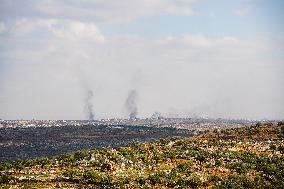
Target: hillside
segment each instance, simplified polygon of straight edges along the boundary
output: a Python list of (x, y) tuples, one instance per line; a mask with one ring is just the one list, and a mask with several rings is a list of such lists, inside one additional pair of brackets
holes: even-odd
[(279, 121), (278, 125), (266, 124), (259, 124), (249, 127), (222, 130), (206, 131), (196, 136), (189, 138), (175, 138), (161, 139), (155, 142), (140, 144), (134, 142), (125, 147), (93, 149), (46, 158), (41, 158), (30, 160), (24, 160), (11, 163), (2, 163), (0, 166), (0, 188), (283, 188), (284, 184), (284, 125)]

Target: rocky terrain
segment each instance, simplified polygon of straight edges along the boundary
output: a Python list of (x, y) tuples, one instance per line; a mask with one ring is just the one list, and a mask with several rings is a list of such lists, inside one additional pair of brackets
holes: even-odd
[(283, 122), (278, 122), (278, 124), (260, 123), (246, 127), (208, 131), (203, 131), (199, 135), (188, 138), (166, 138), (147, 143), (141, 143), (133, 142), (123, 147), (92, 149), (45, 158), (41, 158), (17, 161), (12, 163), (5, 162), (0, 165), (0, 188), (239, 188), (283, 188), (284, 184), (284, 126)]

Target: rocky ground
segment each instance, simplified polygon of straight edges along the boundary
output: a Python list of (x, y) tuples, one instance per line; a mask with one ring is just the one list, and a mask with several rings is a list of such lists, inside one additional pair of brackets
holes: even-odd
[(11, 163), (2, 163), (0, 166), (0, 188), (283, 188), (284, 184), (284, 125), (280, 121), (276, 126), (268, 123), (257, 124), (249, 127), (230, 129), (209, 131), (205, 131), (198, 135), (190, 138), (173, 138), (161, 139), (154, 142), (141, 144), (134, 142), (125, 147), (94, 149), (61, 155), (48, 158), (41, 158), (30, 160), (24, 160)]

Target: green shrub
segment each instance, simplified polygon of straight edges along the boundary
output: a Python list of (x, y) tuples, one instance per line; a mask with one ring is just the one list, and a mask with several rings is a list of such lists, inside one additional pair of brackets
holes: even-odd
[(77, 174), (78, 176), (79, 171), (78, 173), (78, 170), (74, 169), (70, 169), (62, 173), (64, 175), (62, 176), (69, 177), (71, 179), (73, 179)]
[(284, 125), (283, 123), (280, 129), (280, 131), (283, 138), (284, 136)]
[(142, 185), (144, 185), (146, 183), (146, 179), (145, 178), (140, 176), (141, 177), (137, 177), (135, 181), (139, 184)]
[(263, 124), (261, 122), (257, 122), (255, 126), (255, 127), (259, 127)]
[(107, 185), (111, 184), (111, 180), (110, 175), (109, 175), (106, 173), (95, 170), (87, 170), (89, 171), (85, 171), (84, 175), (82, 176), (89, 181), (89, 183), (105, 185)]
[(248, 179), (246, 176), (240, 175), (233, 175), (235, 176), (230, 176), (225, 180), (224, 180), (220, 183), (216, 183), (214, 187), (212, 188), (217, 189), (242, 189), (255, 188), (255, 184), (253, 180)]
[(15, 180), (15, 177), (4, 173), (0, 173), (0, 183), (8, 183)]
[(47, 165), (51, 164), (51, 163), (50, 159), (43, 157), (45, 158), (41, 158), (37, 159), (37, 165), (40, 165), (42, 168)]
[(221, 178), (215, 175), (210, 175), (209, 180), (214, 183), (218, 183), (216, 182), (221, 181)]
[(186, 180), (185, 185), (190, 187), (191, 188), (198, 188), (202, 186), (202, 182), (201, 181), (197, 175), (192, 175), (194, 176), (188, 177), (190, 178)]
[(7, 170), (12, 168), (12, 164), (7, 162), (3, 163), (1, 163), (0, 166), (0, 171), (2, 171)]
[(276, 145), (272, 144), (269, 146), (272, 151), (275, 151), (276, 149)]
[(178, 164), (175, 169), (176, 171), (181, 172), (191, 172), (191, 170), (192, 162), (187, 162), (179, 164)]
[(280, 150), (280, 153), (284, 154), (284, 146), (282, 145), (280, 145), (277, 149), (279, 152)]
[(202, 151), (200, 151), (196, 153), (195, 154), (196, 161), (197, 160), (201, 162), (205, 161), (206, 159), (206, 154)]
[(218, 159), (216, 159), (215, 162), (215, 166), (217, 167), (221, 166), (221, 161)]
[(75, 160), (74, 155), (70, 154), (66, 154), (68, 153), (60, 155), (56, 158), (61, 164), (65, 165), (69, 165), (75, 163)]
[(164, 182), (165, 180), (166, 182), (166, 177), (167, 177), (165, 173), (166, 172), (160, 171), (158, 172), (157, 172), (153, 174), (152, 173), (149, 177), (150, 182), (155, 185), (156, 184), (160, 184)]
[(233, 169), (238, 173), (246, 173), (250, 168), (249, 164), (240, 162), (236, 162), (238, 163), (233, 163), (229, 165), (230, 170), (231, 169)]
[(88, 155), (88, 152), (84, 151), (78, 151), (74, 153), (74, 158), (78, 161), (82, 160), (87, 157), (88, 157), (89, 153)]

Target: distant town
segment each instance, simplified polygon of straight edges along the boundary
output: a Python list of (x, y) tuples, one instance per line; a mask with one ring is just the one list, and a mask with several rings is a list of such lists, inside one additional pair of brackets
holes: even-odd
[[(86, 125), (101, 126), (117, 126), (121, 125), (128, 126), (136, 126), (155, 127), (159, 128), (166, 127), (181, 129), (194, 130), (198, 130), (198, 131), (219, 129), (226, 128), (233, 128), (245, 126), (255, 124), (258, 122), (266, 122), (269, 120), (257, 120), (235, 119), (227, 119), (197, 118), (166, 118), (156, 116), (158, 117), (145, 118), (141, 119), (137, 118), (131, 119), (122, 119), (118, 118), (95, 120), (33, 120), (0, 120), (0, 128), (14, 128), (19, 127), (23, 128), (30, 127), (51, 127), (74, 126), (82, 126)], [(276, 124), (278, 120), (270, 120), (269, 122)]]

